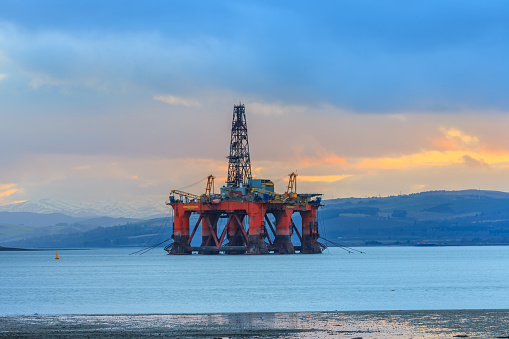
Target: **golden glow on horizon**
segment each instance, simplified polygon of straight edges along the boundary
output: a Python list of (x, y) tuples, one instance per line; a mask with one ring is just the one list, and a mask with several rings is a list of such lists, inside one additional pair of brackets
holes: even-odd
[(422, 150), (421, 152), (397, 157), (366, 158), (362, 160), (357, 164), (357, 168), (388, 169), (404, 169), (412, 167), (427, 166), (442, 166), (454, 164), (464, 164), (470, 167), (484, 168), (497, 167), (505, 167), (509, 162), (509, 152), (505, 151), (501, 151), (479, 150), (479, 138), (477, 137), (468, 135), (457, 129), (453, 128), (448, 129), (440, 128), (440, 130), (444, 135), (445, 139), (437, 139), (432, 142), (440, 150)]
[[(509, 167), (509, 146), (501, 142), (503, 136), (491, 137), (474, 131), (466, 133), (457, 128), (441, 128), (435, 123), (429, 130), (425, 125), (405, 149), (401, 149), (394, 143), (375, 145), (370, 149), (365, 144), (357, 150), (355, 141), (348, 147), (330, 140), (299, 139), (292, 145), (284, 148), (284, 152), (267, 153), (263, 159), (254, 158), (252, 164), (253, 177), (274, 180), (276, 192), (285, 192), (289, 173), (296, 170), (299, 174), (297, 180), (303, 184), (298, 188), (303, 192), (328, 192), (332, 195), (362, 196), (366, 194), (379, 194), (386, 195), (401, 191), (408, 193), (432, 189), (469, 188), (474, 178), (481, 177), (483, 181), (475, 181), (475, 185), (494, 189), (507, 190), (500, 179)], [(225, 183), (228, 170), (228, 159), (205, 154), (200, 158), (198, 154), (190, 152), (181, 157), (149, 157), (140, 161), (136, 157), (106, 156), (88, 156), (54, 154), (44, 157), (43, 166), (36, 162), (24, 176), (19, 178), (10, 175), (9, 182), (0, 183), (0, 205), (30, 201), (45, 194), (41, 187), (53, 185), (65, 193), (72, 188), (77, 192), (86, 193), (85, 201), (101, 200), (100, 185), (108, 186), (110, 197), (126, 193), (132, 195), (133, 199), (144, 194), (151, 195), (160, 194), (162, 189), (178, 189), (197, 194), (204, 194), (206, 178), (209, 174), (215, 175), (215, 193)], [(262, 151), (270, 146), (258, 146)], [(30, 178), (31, 182), (24, 182), (25, 178)], [(368, 146), (372, 144), (372, 140), (367, 140)]]
[(353, 176), (351, 175), (324, 175), (322, 176), (318, 175), (314, 176), (312, 175), (308, 176), (304, 175), (299, 175), (297, 178), (298, 180), (310, 182), (316, 182), (320, 181), (325, 182), (335, 182), (343, 179), (349, 177)]
[(443, 166), (453, 164), (458, 164), (475, 165), (476, 163), (480, 165), (484, 164), (492, 166), (505, 165), (509, 162), (509, 153), (500, 154), (482, 153), (471, 151), (434, 151), (423, 151), (419, 153), (408, 155), (403, 155), (399, 157), (372, 158), (364, 159), (356, 165), (359, 168), (402, 169), (411, 167), (426, 166)]
[(343, 165), (347, 163), (346, 158), (338, 156), (338, 155), (332, 152), (321, 152), (316, 156), (310, 156), (302, 155), (302, 150), (296, 147), (296, 154), (297, 152), (296, 158), (298, 162), (304, 166), (308, 166), (325, 165), (325, 164), (332, 165)]

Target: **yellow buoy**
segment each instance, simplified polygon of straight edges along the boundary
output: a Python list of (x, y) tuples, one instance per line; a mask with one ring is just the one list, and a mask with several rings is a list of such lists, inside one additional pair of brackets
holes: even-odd
[(59, 259), (58, 252), (56, 252), (56, 254), (55, 259)]

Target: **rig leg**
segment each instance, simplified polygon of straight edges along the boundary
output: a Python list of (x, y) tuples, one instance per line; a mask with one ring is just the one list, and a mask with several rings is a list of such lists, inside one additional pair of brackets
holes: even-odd
[(304, 211), (300, 212), (302, 219), (302, 244), (300, 253), (307, 254), (317, 254), (322, 253), (322, 247), (318, 241), (319, 236), (318, 229), (318, 224), (316, 218), (316, 210), (314, 208), (308, 211)]
[(249, 231), (247, 249), (247, 254), (269, 254), (268, 245), (265, 241), (266, 234), (265, 231), (264, 220), (266, 212), (266, 206), (262, 204), (257, 204), (249, 203), (249, 209), (248, 213), (249, 221)]
[(247, 250), (246, 254), (268, 254), (269, 252), (268, 245), (265, 241), (265, 236), (260, 234), (255, 234), (257, 235), (249, 235), (249, 242), (247, 246)]
[(291, 241), (292, 229), (292, 221), (291, 217), (294, 210), (286, 209), (274, 212), (273, 213), (276, 219), (276, 234), (273, 246), (274, 246), (274, 253), (283, 254), (294, 254), (295, 250), (293, 245)]
[(170, 254), (180, 255), (185, 254), (190, 254), (193, 252), (189, 250), (189, 218), (191, 213), (182, 209), (180, 204), (179, 208), (175, 208), (173, 231), (172, 237), (174, 241), (173, 245), (169, 253)]
[(192, 253), (193, 252), (188, 249), (189, 248), (187, 244), (189, 239), (189, 236), (175, 236), (174, 238), (174, 242), (169, 254), (175, 255), (179, 255), (192, 254)]

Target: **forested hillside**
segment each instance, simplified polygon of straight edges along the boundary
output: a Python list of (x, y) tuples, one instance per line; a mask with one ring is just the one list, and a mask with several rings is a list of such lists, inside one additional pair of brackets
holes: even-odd
[(464, 191), (434, 191), (408, 195), (385, 197), (335, 199), (326, 201), (319, 215), (322, 235), (331, 239), (340, 237), (342, 242), (350, 244), (391, 244), (395, 243), (408, 244), (414, 244), (420, 242), (437, 244), (492, 243), (509, 243), (509, 194), (502, 192), (468, 190)]

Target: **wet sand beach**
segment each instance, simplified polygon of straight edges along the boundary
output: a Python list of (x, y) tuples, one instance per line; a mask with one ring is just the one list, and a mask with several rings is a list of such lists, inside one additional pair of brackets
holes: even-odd
[(35, 315), (13, 316), (0, 316), (0, 337), (33, 338), (96, 338), (100, 337), (117, 338), (161, 337), (176, 338), (349, 338), (460, 338), (509, 338), (509, 310), (441, 310), (439, 311), (381, 311), (359, 312), (318, 312), (272, 313), (201, 314), (176, 315)]

